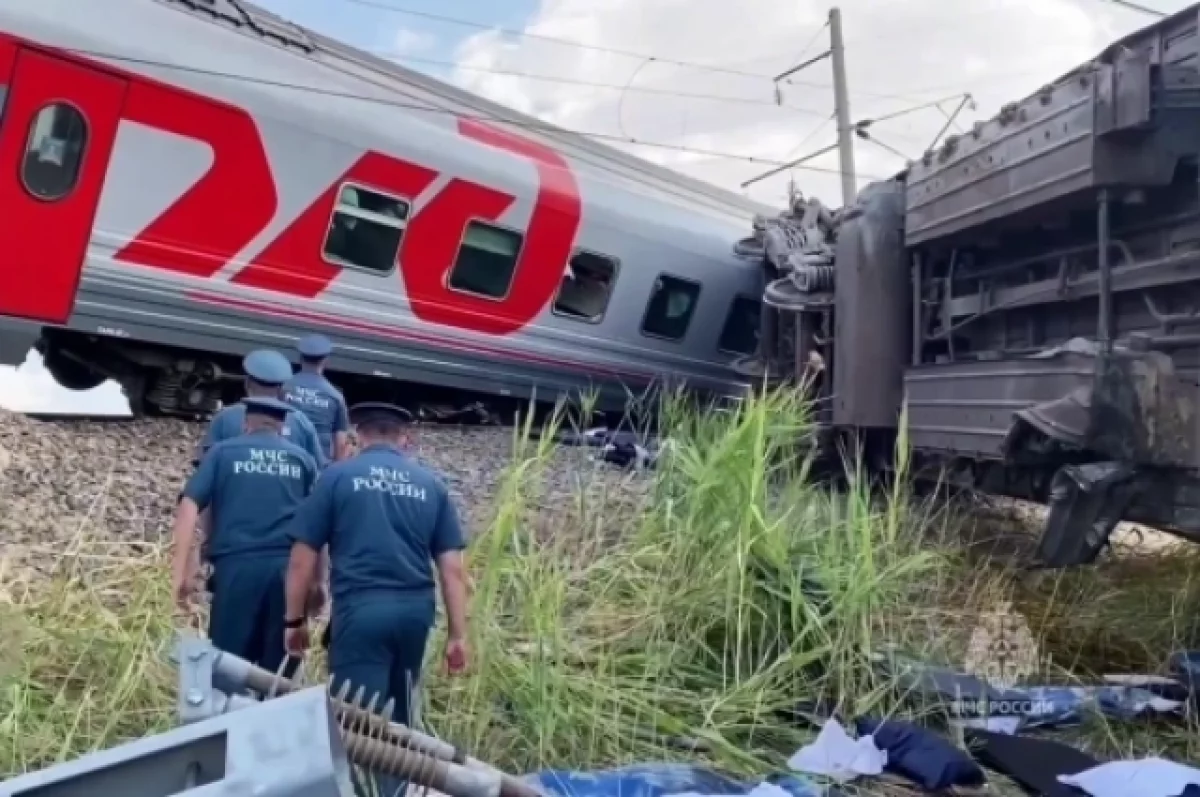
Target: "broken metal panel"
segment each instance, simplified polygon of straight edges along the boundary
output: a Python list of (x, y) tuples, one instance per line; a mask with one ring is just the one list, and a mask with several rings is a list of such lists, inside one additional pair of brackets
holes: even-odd
[(1146, 466), (1200, 468), (1196, 422), (1197, 386), (1185, 384), (1177, 378), (1171, 356), (1156, 351), (1140, 352), (1117, 351), (1111, 356), (1100, 356), (1098, 376), (1092, 398), (1091, 424), (1086, 447), (1118, 460)]
[(1005, 459), (1007, 442), (1017, 412), (1039, 404), (1057, 401), (1080, 390), (1088, 390), (1095, 379), (1096, 359), (1068, 352), (1058, 356), (931, 365), (907, 369), (904, 379), (908, 416), (908, 435), (914, 448), (946, 452), (961, 456), (1000, 460)]
[(1115, 462), (1096, 462), (1064, 466), (1055, 473), (1050, 489), (1049, 512), (1038, 547), (1038, 556), (1042, 563), (1051, 567), (1070, 567), (1094, 562), (1106, 544), (1128, 505), (1135, 489), (1134, 469), (1126, 464)]
[(1030, 357), (936, 365), (910, 369), (905, 376), (911, 440), (916, 447), (998, 459), (1019, 459), (1019, 422), (1072, 449), (1093, 452), (1118, 461), (1162, 467), (1200, 467), (1196, 387), (1177, 378), (1171, 357), (1160, 352), (1118, 349), (1106, 355), (1092, 340), (1074, 339), (1065, 344)]

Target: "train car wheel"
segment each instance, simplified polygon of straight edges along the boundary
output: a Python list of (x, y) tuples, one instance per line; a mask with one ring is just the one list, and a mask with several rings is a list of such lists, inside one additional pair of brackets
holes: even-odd
[(105, 375), (97, 372), (82, 363), (78, 362), (59, 352), (52, 351), (43, 358), (43, 365), (59, 386), (72, 391), (85, 391), (93, 389), (103, 384), (108, 379)]

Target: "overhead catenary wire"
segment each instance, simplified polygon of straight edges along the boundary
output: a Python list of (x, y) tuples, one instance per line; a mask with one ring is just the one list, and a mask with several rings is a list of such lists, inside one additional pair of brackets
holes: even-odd
[(1169, 16), (1168, 12), (1157, 10), (1126, 0), (1098, 0), (1101, 2), (1105, 2), (1118, 7), (1159, 18), (1165, 18)]
[[(778, 84), (812, 65), (832, 56), (832, 49), (826, 49), (825, 51), (807, 59), (774, 77), (776, 101), (780, 106), (784, 105), (781, 91)], [(802, 59), (816, 42), (829, 25), (828, 19), (815, 33), (802, 50), (796, 60)]]
[(936, 135), (926, 150), (931, 150), (938, 145), (942, 138), (948, 131), (950, 127), (956, 125), (956, 119), (962, 111), (973, 103), (971, 95), (967, 94), (962, 97), (958, 106), (952, 114), (946, 112), (939, 102), (938, 108), (946, 117), (946, 122)]
[[(385, 51), (368, 51), (376, 55), (399, 61), (408, 61), (502, 76), (518, 77), (523, 79), (567, 85), (574, 85), (597, 89), (648, 94), (670, 97), (770, 107), (779, 107), (805, 115), (823, 116), (825, 112), (805, 107), (787, 104), (782, 105), (772, 100), (759, 99), (649, 87), (630, 86), (512, 70), (477, 66), (438, 59), (401, 55)], [(653, 59), (649, 59), (635, 70), (634, 76), (648, 63), (654, 63)]]
[(906, 162), (911, 160), (910, 156), (902, 151), (887, 144), (881, 141), (872, 134), (866, 128), (855, 129), (855, 134), (860, 138), (873, 144)]
[[(342, 0), (347, 3), (386, 12), (484, 31), (489, 31), (516, 38), (550, 43), (582, 50), (605, 53), (636, 59), (640, 61), (648, 60), (695, 70), (772, 82), (775, 75), (731, 68), (718, 65), (672, 58), (620, 48), (575, 41), (438, 13), (404, 7), (380, 0)], [(882, 92), (863, 90), (851, 90), (852, 95), (909, 102), (921, 101), (916, 95), (980, 84), (979, 79), (915, 89), (902, 89), (897, 92)], [(833, 84), (802, 81), (787, 77), (783, 82), (793, 85), (830, 90)], [(393, 52), (387, 57), (400, 58), (417, 62), (436, 63), (433, 59), (397, 55)], [(1006, 81), (1019, 74), (1034, 74), (1035, 71), (1009, 71), (995, 80)], [(452, 62), (440, 61), (442, 65), (467, 69), (494, 70), (480, 67), (468, 67)], [(828, 22), (824, 22), (815, 35), (819, 36)], [(852, 40), (847, 43), (847, 48), (857, 42)], [(1110, 2), (1123, 2), (1123, 0), (1106, 0)]]
[[(188, 66), (161, 61), (91, 50), (71, 49), (74, 54), (126, 63), (135, 64), (248, 83), (417, 111), (452, 116), (456, 118), (499, 123), (538, 132), (571, 134), (599, 140), (729, 160), (778, 167), (782, 162), (767, 158), (637, 139), (628, 137), (570, 129), (547, 123), (522, 122), (501, 116), (466, 113), (455, 109), (431, 106), (385, 97), (377, 97), (351, 92), (199, 67)], [(841, 174), (836, 168), (805, 167), (807, 171)]]
[[(597, 83), (570, 78), (467, 64), (444, 60), (396, 53), (395, 51), (366, 49), (365, 52), (397, 62), (410, 62), (466, 71), (514, 77), (531, 80), (621, 91), (626, 90), (623, 85)], [(1011, 82), (1014, 77), (1045, 74), (1045, 69), (1008, 71), (1001, 75), (964, 81), (923, 86), (906, 89), (907, 94), (881, 94), (851, 90), (852, 95), (912, 103), (927, 103), (928, 99), (919, 95), (1004, 82)], [(779, 107), (776, 102), (743, 98), (731, 98), (723, 95), (693, 94), (667, 89), (657, 89), (634, 87), (629, 91), (679, 96), (685, 98), (707, 99)], [(790, 78), (779, 82), (827, 90), (831, 89), (831, 84), (797, 83)], [(813, 109), (790, 105), (785, 105), (781, 107), (807, 114), (824, 114)], [(771, 75), (757, 75), (769, 81), (773, 79)]]
[[(931, 107), (941, 107), (937, 104), (954, 99), (971, 101), (971, 94), (960, 94), (920, 104), (893, 112), (865, 119), (851, 125), (851, 129), (858, 137), (868, 140), (906, 160), (909, 158), (900, 151), (871, 138), (868, 128), (880, 122), (889, 121)], [(769, 170), (748, 179), (740, 184), (740, 188), (744, 189), (756, 183), (790, 169), (812, 169), (804, 165), (808, 161), (838, 148), (836, 143), (803, 156), (775, 165)], [(832, 114), (825, 121), (814, 127), (794, 149), (793, 153), (801, 148), (807, 141), (812, 139), (835, 118)], [(867, 179), (883, 179), (872, 175), (858, 175)], [(839, 175), (841, 170), (836, 170)]]
[(407, 16), (494, 32), (519, 38), (545, 42), (598, 52), (602, 52), (642, 60), (651, 60), (661, 63), (722, 74), (769, 80), (769, 75), (679, 59), (675, 59), (608, 46), (587, 44), (557, 37), (534, 33), (426, 11), (402, 7), (376, 0), (343, 0), (352, 4)]

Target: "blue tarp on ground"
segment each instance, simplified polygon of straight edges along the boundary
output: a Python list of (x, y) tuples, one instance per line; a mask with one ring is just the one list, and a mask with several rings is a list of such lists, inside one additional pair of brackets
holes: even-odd
[[(641, 764), (600, 771), (547, 770), (525, 776), (524, 780), (542, 789), (546, 794), (561, 797), (665, 797), (687, 793), (706, 795), (747, 795), (760, 784), (743, 783), (713, 771), (686, 764), (662, 763), (658, 764)], [(785, 774), (765, 779), (783, 790), (791, 797), (821, 797), (825, 791), (803, 777)]]

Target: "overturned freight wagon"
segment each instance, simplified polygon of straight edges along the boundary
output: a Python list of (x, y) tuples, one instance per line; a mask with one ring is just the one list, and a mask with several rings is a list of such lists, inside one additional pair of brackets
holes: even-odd
[(1038, 551), (1045, 565), (1064, 566), (1093, 561), (1119, 519), (1143, 522), (1200, 542), (1200, 104), (1199, 4), (1114, 43), (1096, 59), (926, 155), (896, 178), (866, 187), (854, 205), (832, 214), (800, 201), (778, 219), (760, 220), (755, 236), (736, 246), (744, 256), (761, 259), (768, 274), (767, 315), (757, 360), (744, 366), (806, 380), (828, 427), (876, 446), (893, 438), (903, 406), (907, 403), (908, 437), (917, 459), (986, 492), (1046, 502), (1051, 507)]

